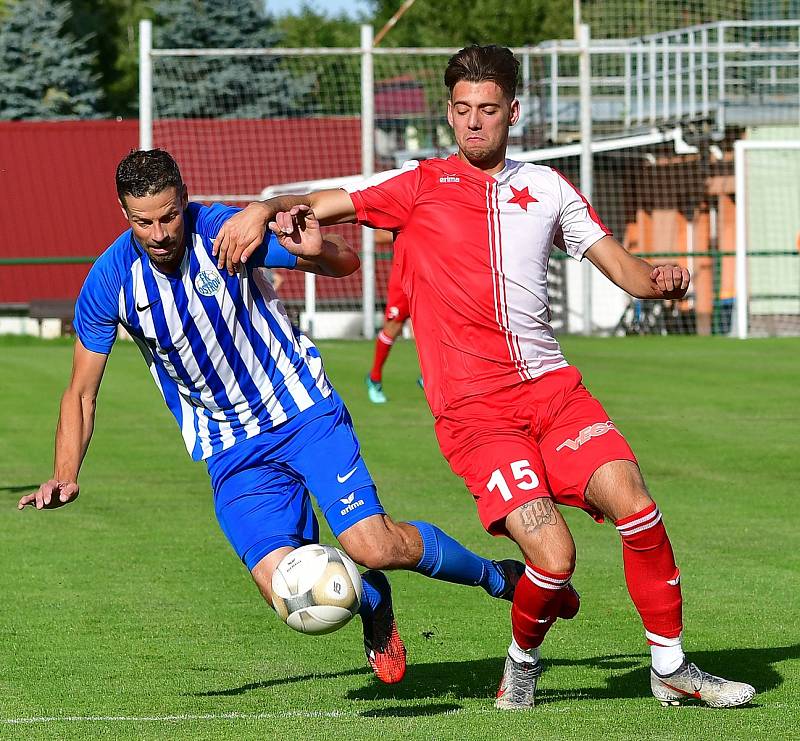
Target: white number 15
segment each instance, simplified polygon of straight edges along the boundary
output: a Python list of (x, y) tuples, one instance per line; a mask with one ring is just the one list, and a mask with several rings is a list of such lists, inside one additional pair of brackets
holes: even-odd
[[(524, 490), (530, 490), (536, 488), (539, 484), (539, 479), (530, 467), (530, 462), (526, 459), (511, 462), (510, 467), (518, 488)], [(497, 489), (505, 501), (511, 500), (512, 496), (512, 492), (502, 473), (501, 469), (497, 468), (492, 474), (488, 482), (487, 487), (488, 491), (491, 492)]]

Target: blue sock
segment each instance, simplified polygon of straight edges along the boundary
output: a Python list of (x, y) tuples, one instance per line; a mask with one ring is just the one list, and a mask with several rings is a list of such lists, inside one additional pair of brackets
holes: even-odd
[(373, 584), (371, 579), (378, 581), (375, 575), (379, 575), (388, 587), (388, 582), (382, 572), (370, 571), (370, 577), (364, 578), (362, 574), (362, 598), (360, 607), (358, 613), (363, 619), (369, 619), (385, 598), (385, 591), (383, 583)]
[(423, 555), (415, 570), (429, 577), (454, 583), (475, 586), (480, 586), (493, 596), (498, 596), (506, 587), (505, 575), (492, 561), (481, 557), (469, 550), (435, 526), (429, 523), (420, 521), (409, 522), (419, 530), (423, 544)]

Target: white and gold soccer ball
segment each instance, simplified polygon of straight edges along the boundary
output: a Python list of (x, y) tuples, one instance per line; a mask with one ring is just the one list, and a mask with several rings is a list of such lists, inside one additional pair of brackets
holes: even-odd
[(334, 547), (318, 544), (309, 544), (296, 549), (283, 558), (273, 573), (272, 580), (272, 600), (274, 608), (283, 621), (293, 629), (306, 634), (321, 634), (333, 632), (346, 624), (358, 612), (362, 597), (362, 581), (356, 565), (346, 554)]

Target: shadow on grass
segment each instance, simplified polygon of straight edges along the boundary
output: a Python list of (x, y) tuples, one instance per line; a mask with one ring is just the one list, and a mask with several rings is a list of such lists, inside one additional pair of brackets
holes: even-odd
[(33, 484), (23, 485), (0, 486), (0, 493), (4, 493), (17, 494), (23, 492), (32, 492), (36, 491), (39, 487), (41, 482)]
[(373, 717), (377, 718), (386, 717), (409, 717), (432, 716), (440, 715), (454, 712), (461, 709), (462, 706), (454, 703), (434, 703), (424, 706), (396, 706), (365, 711), (359, 714), (362, 717)]
[(233, 688), (192, 693), (193, 696), (208, 697), (241, 695), (251, 691), (307, 681), (323, 679), (330, 679), (358, 675), (372, 676), (372, 671), (368, 668), (351, 669), (338, 672), (295, 675), (250, 683)]
[[(399, 700), (434, 699), (446, 696), (455, 700), (493, 697), (502, 671), (504, 658), (455, 662), (427, 663), (410, 663), (404, 682), (394, 685), (384, 685), (373, 679), (367, 667), (330, 673), (297, 675), (256, 682), (233, 688), (196, 693), (200, 696), (230, 696), (304, 681), (363, 675), (370, 680), (362, 687), (346, 692), (346, 699), (371, 701), (392, 699)], [(548, 689), (546, 679), (537, 695), (537, 702), (547, 703), (574, 700), (593, 700), (650, 697), (648, 659), (645, 653), (631, 654), (613, 654), (581, 659), (545, 658), (545, 668), (581, 666), (597, 669), (606, 673), (602, 681), (605, 686), (575, 687), (564, 689)], [(760, 694), (782, 685), (783, 678), (774, 665), (787, 660), (800, 658), (800, 644), (766, 648), (741, 648), (711, 651), (693, 651), (689, 658), (708, 672), (753, 684)], [(421, 707), (393, 708), (371, 711), (367, 715), (431, 715), (452, 711), (458, 708), (458, 704), (443, 703)]]

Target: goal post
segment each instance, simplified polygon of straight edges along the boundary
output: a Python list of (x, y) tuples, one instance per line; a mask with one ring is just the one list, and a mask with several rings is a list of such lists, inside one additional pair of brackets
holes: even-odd
[(741, 338), (771, 336), (800, 336), (800, 140), (762, 140), (742, 139), (735, 142), (734, 151), (736, 214), (736, 257), (735, 336)]

